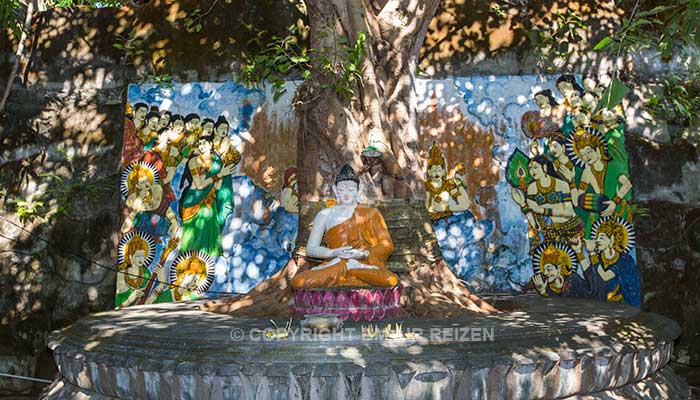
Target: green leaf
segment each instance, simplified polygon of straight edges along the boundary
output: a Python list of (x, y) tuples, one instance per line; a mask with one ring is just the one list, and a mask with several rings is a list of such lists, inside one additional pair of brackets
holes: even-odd
[(195, 27), (195, 31), (198, 32), (200, 32), (202, 29), (202, 24), (197, 24)]
[(593, 113), (595, 114), (603, 108), (608, 108), (606, 109), (611, 110), (619, 104), (621, 103), (624, 98), (629, 92), (630, 88), (625, 85), (620, 81), (614, 77), (610, 85), (604, 92), (601, 100)]
[(288, 72), (292, 65), (293, 64), (287, 63), (283, 63), (277, 67), (278, 71), (283, 74)]
[(311, 75), (311, 71), (309, 70), (304, 70), (302, 74), (302, 78), (305, 80), (309, 79)]
[(610, 45), (615, 40), (610, 36), (606, 36), (606, 37), (602, 39), (594, 46), (594, 50), (597, 51), (601, 50)]
[(281, 89), (283, 90), (276, 90), (273, 94), (273, 101), (276, 102), (277, 102), (282, 95), (286, 92), (286, 89)]

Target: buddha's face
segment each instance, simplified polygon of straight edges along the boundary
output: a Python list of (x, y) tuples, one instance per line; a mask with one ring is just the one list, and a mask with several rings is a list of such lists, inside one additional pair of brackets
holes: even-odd
[(130, 263), (132, 267), (136, 267), (139, 268), (143, 267), (143, 266), (145, 262), (145, 251), (143, 250), (136, 250), (130, 257)]
[(430, 179), (436, 180), (443, 179), (444, 175), (444, 171), (441, 165), (432, 165), (428, 170), (428, 172)]
[(552, 155), (557, 158), (564, 154), (564, 146), (560, 143), (556, 141), (552, 140), (549, 144), (549, 149)]
[(229, 128), (228, 124), (222, 123), (224, 124), (220, 124), (216, 129), (216, 135), (220, 137), (227, 136), (228, 134)]
[(558, 278), (561, 276), (560, 269), (558, 266), (550, 263), (546, 263), (544, 267), (543, 273), (548, 283), (552, 283)]
[(602, 158), (599, 150), (594, 148), (590, 146), (585, 146), (580, 150), (581, 157), (586, 164), (592, 164), (598, 161)]
[(173, 133), (178, 134), (178, 135), (183, 133), (185, 127), (184, 122), (184, 121), (178, 119), (173, 122), (172, 129)]
[(531, 163), (530, 161), (528, 168), (530, 173), (533, 178), (537, 180), (545, 177), (546, 175), (544, 170), (542, 166), (538, 162), (532, 161)]
[(595, 242), (596, 250), (600, 251), (601, 252), (610, 248), (612, 248), (613, 244), (614, 237), (601, 232), (596, 237)]
[(134, 118), (137, 120), (143, 121), (144, 120), (147, 113), (148, 113), (148, 109), (145, 107), (140, 107), (136, 109), (134, 113)]
[(347, 180), (346, 181), (342, 181), (333, 186), (333, 190), (339, 205), (350, 205), (357, 204), (359, 196), (359, 185), (353, 181)]
[(152, 116), (152, 117), (148, 119), (147, 124), (149, 129), (153, 131), (154, 131), (158, 130), (158, 126), (160, 118), (156, 116)]

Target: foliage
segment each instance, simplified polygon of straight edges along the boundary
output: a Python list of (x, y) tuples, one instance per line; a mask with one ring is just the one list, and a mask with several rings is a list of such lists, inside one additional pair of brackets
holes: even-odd
[(99, 8), (108, 7), (117, 7), (125, 5), (131, 3), (127, 0), (48, 0), (47, 3), (48, 7), (64, 7), (83, 6), (87, 6)]
[(25, 223), (25, 222), (34, 220), (36, 218), (42, 218), (45, 212), (44, 207), (44, 203), (41, 201), (36, 201), (20, 200), (16, 202), (17, 210), (16, 208), (16, 213), (21, 222)]
[(39, 185), (46, 184), (48, 188), (43, 192), (33, 196), (29, 200), (21, 199), (14, 202), (16, 207), (15, 213), (23, 223), (38, 219), (42, 222), (53, 222), (57, 217), (69, 215), (78, 208), (78, 202), (83, 199), (89, 202), (95, 202), (100, 199), (111, 194), (114, 190), (114, 182), (116, 175), (94, 178), (90, 178), (86, 171), (82, 171), (79, 178), (66, 182), (60, 176), (49, 173), (39, 174), (39, 178), (43, 178)]
[(650, 213), (650, 209), (640, 204), (635, 202), (631, 202), (630, 205), (632, 215), (634, 215), (635, 219), (639, 219), (649, 217)]
[(113, 47), (122, 51), (123, 51), (126, 64), (127, 63), (133, 63), (136, 57), (137, 57), (145, 53), (141, 47), (143, 43), (143, 39), (136, 37), (137, 29), (133, 29), (125, 36), (117, 34), (116, 37), (116, 41), (113, 45)]
[[(663, 60), (669, 61), (676, 50), (689, 48), (693, 46), (700, 46), (700, 0), (674, 0), (647, 10), (638, 10), (638, 2), (630, 14), (630, 18), (624, 18), (622, 27), (612, 35), (605, 37), (594, 46), (594, 50), (611, 52), (619, 54), (634, 49), (655, 48)], [(652, 98), (645, 107), (654, 116), (662, 115), (670, 122), (685, 126), (696, 126), (700, 121), (700, 72), (696, 65), (690, 65), (684, 74), (672, 74), (663, 81), (663, 94)]]
[[(24, 23), (27, 1), (13, 0), (0, 0), (0, 28), (3, 30), (9, 30), (12, 34), (13, 40), (19, 41), (24, 27)], [(118, 7), (129, 3), (129, 0), (46, 0), (45, 5), (50, 8), (55, 7), (62, 7), (85, 6), (101, 8), (106, 7)]]
[[(337, 94), (347, 99), (354, 97), (353, 83), (362, 84), (361, 64), (365, 54), (366, 38), (365, 33), (360, 33), (352, 44), (344, 38), (334, 38), (331, 46), (325, 46), (319, 49), (306, 49), (301, 38), (303, 27), (292, 25), (288, 30), (288, 35), (284, 37), (274, 36), (265, 41), (266, 31), (261, 31), (248, 43), (257, 45), (264, 50), (254, 55), (243, 54), (243, 64), (238, 79), (248, 86), (257, 86), (267, 82), (273, 85), (273, 97), (275, 101), (285, 93), (285, 80), (290, 74), (298, 72), (303, 80), (309, 79), (316, 74), (322, 76), (323, 86), (333, 88)], [(314, 63), (310, 62), (313, 55)]]
[(700, 76), (688, 77), (677, 74), (673, 74), (663, 81), (663, 94), (652, 98), (647, 105), (647, 110), (654, 116), (662, 115), (666, 118), (668, 122), (684, 126), (696, 126), (700, 124)]
[(157, 74), (149, 74), (147, 77), (150, 82), (152, 82), (163, 89), (167, 90), (171, 90), (174, 88), (173, 77), (169, 74), (155, 75)]
[(700, 36), (698, 32), (700, 25), (700, 0), (672, 0), (663, 5), (654, 7), (648, 10), (639, 11), (635, 8), (631, 14), (631, 18), (624, 18), (622, 26), (617, 32), (600, 40), (593, 49), (598, 50), (605, 50), (618, 53), (622, 50), (632, 48), (657, 48), (663, 60), (669, 60), (677, 46), (683, 47), (687, 45), (700, 46)]
[(601, 110), (601, 109), (606, 108), (609, 110), (613, 110), (618, 104), (620, 104), (625, 97), (630, 91), (630, 88), (622, 83), (617, 77), (613, 77), (611, 83), (605, 90), (602, 95), (602, 97), (595, 110), (594, 109), (594, 114)]
[(9, 30), (16, 41), (20, 40), (23, 27), (24, 15), (24, 5), (18, 0), (2, 0), (0, 3), (0, 27), (4, 30)]
[(303, 46), (303, 42), (300, 38), (301, 28), (293, 24), (288, 31), (288, 35), (284, 37), (273, 36), (266, 41), (267, 31), (259, 31), (254, 38), (249, 41), (248, 45), (256, 45), (264, 49), (253, 56), (244, 52), (242, 56), (244, 61), (238, 79), (248, 86), (259, 86), (267, 81), (273, 86), (275, 102), (285, 92), (285, 78), (291, 71), (301, 71), (302, 79), (308, 79), (311, 75), (311, 66), (309, 52), (307, 48)]
[(203, 27), (202, 21), (204, 17), (201, 8), (197, 8), (189, 13), (184, 19), (184, 27), (189, 31), (200, 32)]
[[(554, 21), (552, 21), (552, 29), (546, 29), (530, 30), (523, 28), (523, 32), (527, 37), (530, 43), (536, 48), (538, 57), (538, 65), (547, 73), (553, 73), (557, 68), (556, 61), (567, 59), (575, 50), (572, 45), (583, 40), (581, 33), (590, 29), (583, 20), (582, 16), (572, 11), (567, 11), (566, 13), (560, 12), (554, 13)], [(494, 10), (498, 15), (498, 10)]]

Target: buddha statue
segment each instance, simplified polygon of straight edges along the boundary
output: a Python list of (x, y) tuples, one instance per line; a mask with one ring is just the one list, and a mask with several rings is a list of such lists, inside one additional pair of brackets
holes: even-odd
[(336, 287), (392, 287), (398, 284), (398, 277), (386, 267), (387, 260), (394, 248), (388, 229), (380, 212), (375, 208), (357, 203), (362, 189), (357, 173), (346, 163), (337, 176), (332, 189), (337, 201), (336, 205), (321, 210), (314, 218), (307, 245), (307, 255), (312, 258), (325, 259), (323, 263), (308, 270), (299, 273), (291, 280), (294, 289), (312, 289)]

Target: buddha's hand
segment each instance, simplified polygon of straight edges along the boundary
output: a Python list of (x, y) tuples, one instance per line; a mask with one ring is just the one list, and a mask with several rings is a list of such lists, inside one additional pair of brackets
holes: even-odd
[(347, 263), (347, 269), (350, 270), (359, 269), (378, 270), (379, 268), (375, 266), (361, 263), (358, 261), (354, 259), (350, 259)]
[[(340, 247), (339, 249), (334, 249), (334, 255), (341, 258), (346, 259), (364, 259), (369, 255), (369, 251), (363, 250), (355, 249), (350, 246)], [(343, 250), (335, 254), (335, 251), (340, 249)]]
[(339, 257), (346, 259), (364, 259), (368, 256), (368, 252), (363, 250), (354, 249), (351, 249), (344, 251), (342, 255)]

